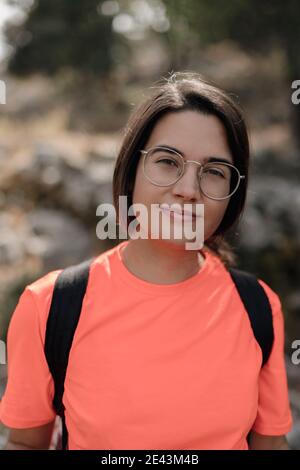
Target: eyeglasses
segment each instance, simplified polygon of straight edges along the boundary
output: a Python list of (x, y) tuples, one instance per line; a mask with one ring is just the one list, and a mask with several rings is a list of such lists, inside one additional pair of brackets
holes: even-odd
[(222, 200), (231, 197), (238, 189), (241, 179), (245, 178), (233, 164), (221, 162), (209, 162), (205, 164), (195, 161), (189, 160), (185, 160), (181, 154), (167, 147), (158, 146), (145, 150), (140, 151), (143, 155), (143, 171), (146, 178), (153, 184), (157, 186), (170, 186), (174, 184), (183, 176), (186, 163), (194, 163), (199, 166), (198, 176), (199, 186), (203, 194), (209, 198), (217, 200)]

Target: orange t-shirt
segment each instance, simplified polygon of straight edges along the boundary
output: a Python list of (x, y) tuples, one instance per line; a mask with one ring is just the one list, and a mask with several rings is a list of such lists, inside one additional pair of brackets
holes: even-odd
[[(166, 285), (155, 284), (141, 280), (128, 271), (121, 258), (120, 248), (129, 242), (125, 241), (95, 258), (93, 262), (79, 322), (71, 350), (65, 385), (64, 401), (70, 449), (248, 449), (246, 438), (250, 429), (266, 435), (281, 435), (290, 431), (292, 422), (289, 404), (283, 350), (284, 341), (283, 318), (279, 297), (261, 280), (272, 306), (275, 338), (273, 349), (268, 362), (261, 371), (262, 354), (253, 334), (249, 319), (229, 274), (218, 257), (205, 249), (205, 262), (197, 274), (182, 282)], [(8, 364), (9, 378), (5, 394), (1, 403), (0, 418), (7, 426), (15, 428), (28, 428), (42, 425), (54, 419), (55, 414), (52, 408), (53, 382), (45, 360), (43, 347), (46, 325), (54, 284), (60, 270), (49, 273), (25, 288), (13, 315), (8, 334)]]

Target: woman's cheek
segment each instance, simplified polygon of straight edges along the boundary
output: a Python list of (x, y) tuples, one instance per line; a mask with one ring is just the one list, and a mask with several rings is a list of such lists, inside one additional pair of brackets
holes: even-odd
[(222, 221), (228, 205), (228, 202), (213, 201), (204, 205), (204, 236), (205, 240), (214, 234), (217, 229)]

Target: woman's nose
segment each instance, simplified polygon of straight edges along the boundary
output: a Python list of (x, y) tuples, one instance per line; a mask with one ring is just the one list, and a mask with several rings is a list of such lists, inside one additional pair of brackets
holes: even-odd
[(185, 199), (190, 200), (198, 201), (202, 199), (202, 196), (200, 188), (199, 176), (199, 172), (200, 168), (196, 165), (190, 165), (185, 165), (185, 171), (181, 178), (174, 184), (173, 189), (173, 195), (180, 196)]

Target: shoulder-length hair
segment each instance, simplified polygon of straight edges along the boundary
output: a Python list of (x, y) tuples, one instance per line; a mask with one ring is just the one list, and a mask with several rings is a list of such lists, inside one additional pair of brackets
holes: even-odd
[[(132, 198), (137, 166), (140, 158), (140, 150), (144, 148), (155, 125), (162, 116), (171, 113), (189, 110), (193, 110), (206, 115), (214, 115), (220, 120), (225, 129), (234, 164), (245, 177), (241, 182), (239, 188), (231, 197), (222, 221), (213, 235), (205, 241), (205, 246), (213, 251), (228, 265), (235, 264), (234, 254), (230, 245), (225, 239), (225, 234), (237, 224), (242, 214), (245, 205), (248, 179), (249, 155), (249, 143), (246, 125), (241, 108), (224, 90), (202, 78), (199, 74), (188, 72), (172, 73), (169, 78), (163, 80), (153, 87), (154, 92), (139, 105), (132, 114), (125, 129), (125, 134), (116, 163), (113, 178), (113, 198), (116, 211), (119, 212), (119, 196), (127, 196), (128, 208), (132, 203)], [(127, 228), (132, 218), (127, 217)]]

